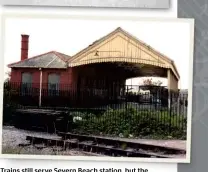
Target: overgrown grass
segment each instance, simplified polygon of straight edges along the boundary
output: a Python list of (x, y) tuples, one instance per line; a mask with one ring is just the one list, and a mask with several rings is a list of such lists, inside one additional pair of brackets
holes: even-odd
[(158, 139), (186, 139), (186, 125), (187, 121), (185, 117), (181, 115), (172, 114), (167, 111), (149, 111), (147, 110), (139, 111), (131, 107), (126, 109), (112, 110), (113, 109), (108, 110), (103, 114), (99, 115), (95, 115), (91, 113), (90, 114), (86, 113), (74, 112), (72, 115), (77, 117), (78, 116), (82, 118), (82, 120), (73, 121), (75, 122), (73, 127), (75, 132), (84, 134), (105, 135), (111, 136), (130, 137)]

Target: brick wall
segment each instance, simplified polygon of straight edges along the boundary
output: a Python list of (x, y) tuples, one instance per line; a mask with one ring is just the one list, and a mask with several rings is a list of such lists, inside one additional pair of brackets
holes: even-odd
[[(69, 69), (42, 69), (42, 78), (43, 88), (47, 88), (48, 80), (48, 75), (52, 73), (55, 73), (60, 75), (60, 84), (63, 90), (64, 89), (68, 87), (74, 83), (73, 81), (73, 77), (74, 79), (76, 78), (72, 76), (74, 75), (73, 74), (72, 68), (67, 68)], [(18, 83), (16, 84), (21, 83), (22, 79), (22, 73), (27, 72), (32, 73), (32, 79), (33, 87), (39, 87), (40, 79), (40, 70), (38, 69), (34, 69), (26, 68), (24, 69), (12, 69), (11, 74), (11, 80), (9, 81), (13, 82)]]

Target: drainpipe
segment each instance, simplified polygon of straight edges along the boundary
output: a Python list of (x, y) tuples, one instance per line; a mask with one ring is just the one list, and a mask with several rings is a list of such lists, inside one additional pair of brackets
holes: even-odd
[(43, 69), (39, 68), (40, 72), (40, 85), (39, 89), (40, 87), (39, 92), (39, 107), (41, 107), (41, 100), (42, 94), (41, 96), (42, 92), (42, 70)]

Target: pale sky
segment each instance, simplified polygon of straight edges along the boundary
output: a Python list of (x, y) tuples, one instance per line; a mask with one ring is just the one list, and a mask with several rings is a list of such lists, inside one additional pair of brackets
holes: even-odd
[[(189, 79), (190, 39), (191, 24), (184, 22), (173, 21), (169, 22), (149, 21), (104, 20), (82, 19), (48, 19), (44, 18), (40, 19), (30, 18), (7, 18), (5, 25), (5, 35), (4, 56), (5, 72), (8, 71), (7, 64), (19, 61), (20, 60), (21, 38), (21, 34), (30, 34), (29, 43), (29, 57), (41, 54), (52, 50), (64, 53), (72, 56), (96, 40), (104, 36), (114, 30), (118, 27), (122, 28), (139, 39), (148, 44), (174, 61), (181, 77), (179, 84), (179, 88), (184, 89), (188, 89)], [(136, 79), (132, 80), (132, 84), (137, 84), (141, 80)], [(166, 79), (160, 79), (166, 86)]]

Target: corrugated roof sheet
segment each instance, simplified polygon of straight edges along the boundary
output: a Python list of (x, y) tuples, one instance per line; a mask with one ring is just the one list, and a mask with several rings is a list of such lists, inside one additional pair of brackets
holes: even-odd
[(26, 60), (15, 63), (8, 65), (9, 67), (14, 68), (67, 68), (68, 62), (67, 62), (69, 59), (71, 57), (64, 54), (58, 52), (52, 51), (41, 55), (40, 55), (30, 58), (26, 59)]

